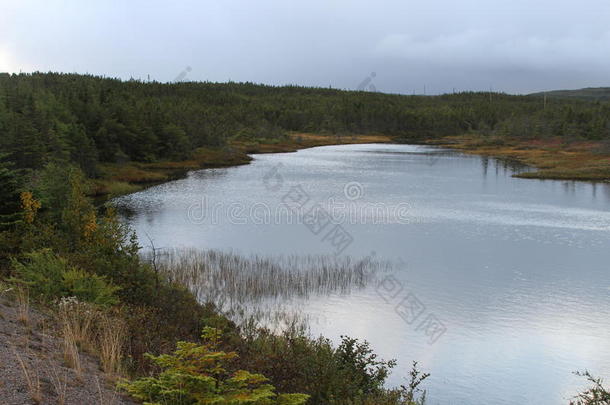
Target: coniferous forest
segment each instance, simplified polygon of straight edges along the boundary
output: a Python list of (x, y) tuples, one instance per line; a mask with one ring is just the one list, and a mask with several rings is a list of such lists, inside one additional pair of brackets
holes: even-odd
[[(602, 145), (610, 139), (610, 103), (599, 101), (471, 92), (433, 96), (413, 96), (290, 86), (277, 87), (247, 83), (169, 83), (129, 81), (85, 75), (52, 73), (0, 74), (0, 296), (8, 295), (26, 315), (29, 304), (46, 313), (64, 343), (62, 354), (71, 374), (80, 372), (79, 349), (98, 357), (104, 373), (122, 378), (114, 386), (122, 393), (150, 403), (177, 404), (219, 403), (224, 404), (420, 405), (426, 400), (419, 385), (429, 376), (414, 365), (403, 386), (388, 389), (385, 382), (396, 361), (379, 359), (368, 343), (344, 336), (338, 345), (323, 337), (313, 338), (295, 327), (278, 334), (251, 324), (237, 324), (209, 303), (199, 302), (194, 293), (162, 271), (155, 259), (147, 260), (140, 255), (141, 243), (110, 207), (97, 208), (88, 196), (90, 181), (102, 177), (104, 167), (129, 163), (179, 162), (190, 158), (196, 149), (217, 150), (231, 148), (235, 140), (258, 140), (270, 144), (288, 139), (290, 133), (384, 135), (398, 142), (423, 142), (454, 135), (473, 134), (480, 138), (532, 141), (554, 138)], [(581, 395), (585, 398), (608, 395), (597, 379), (585, 374), (595, 386)], [(34, 400), (42, 395), (33, 391), (28, 394)], [(30, 327), (24, 314), (19, 322)]]
[(128, 81), (85, 75), (50, 73), (17, 74), (0, 74), (0, 148), (18, 168), (38, 169), (50, 161), (72, 161), (91, 177), (95, 177), (97, 164), (101, 162), (176, 160), (187, 158), (192, 149), (203, 146), (222, 146), (235, 137), (275, 139), (290, 131), (299, 131), (338, 134), (382, 134), (412, 140), (475, 132), (480, 134), (530, 138), (560, 136), (572, 139), (602, 140), (610, 138), (610, 105), (604, 102), (558, 99), (546, 100), (541, 96), (519, 96), (481, 92), (472, 92), (434, 96), (411, 96), (290, 86), (276, 87), (245, 83), (203, 83), (195, 82), (169, 83)]

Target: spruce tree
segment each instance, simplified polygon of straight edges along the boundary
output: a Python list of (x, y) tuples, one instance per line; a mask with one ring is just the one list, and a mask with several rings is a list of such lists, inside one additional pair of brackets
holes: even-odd
[(13, 169), (13, 164), (6, 160), (7, 156), (6, 154), (0, 154), (0, 230), (4, 230), (11, 227), (13, 225), (19, 220), (20, 216), (19, 178), (17, 171)]

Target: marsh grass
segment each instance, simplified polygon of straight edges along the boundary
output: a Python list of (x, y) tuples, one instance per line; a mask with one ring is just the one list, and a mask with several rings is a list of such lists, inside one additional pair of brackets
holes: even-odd
[[(170, 282), (176, 282), (189, 288), (199, 300), (216, 302), (226, 300), (239, 303), (250, 303), (275, 299), (288, 300), (295, 297), (306, 298), (313, 294), (326, 295), (333, 293), (347, 294), (356, 289), (363, 289), (378, 272), (391, 270), (393, 264), (388, 261), (379, 261), (369, 257), (357, 259), (327, 255), (313, 255), (265, 256), (257, 255), (245, 256), (213, 250), (203, 250), (191, 248), (175, 248), (156, 252), (156, 265), (160, 273), (167, 277)], [(154, 252), (145, 252), (144, 257), (148, 262), (153, 262)]]
[(257, 334), (261, 328), (275, 334), (281, 334), (287, 331), (294, 332), (294, 336), (309, 336), (312, 319), (311, 315), (303, 312), (300, 306), (293, 301), (285, 303), (279, 302), (276, 300), (272, 302), (236, 303), (229, 304), (225, 302), (218, 303), (214, 303), (223, 315), (235, 322), (239, 326), (241, 331), (244, 336), (252, 335), (253, 336)]
[(108, 181), (99, 181), (96, 183), (96, 187), (94, 191), (94, 195), (108, 195), (109, 197), (113, 197), (132, 193), (136, 192), (142, 189), (142, 185), (120, 181), (106, 180)]
[(515, 177), (524, 178), (594, 181), (608, 181), (610, 177), (610, 158), (607, 145), (603, 142), (583, 141), (577, 141), (566, 143), (565, 139), (559, 137), (538, 139), (500, 138), (503, 143), (496, 142), (498, 137), (485, 138), (478, 135), (472, 135), (455, 136), (444, 138), (439, 144), (446, 147), (458, 149), (466, 153), (490, 156), (502, 159), (510, 159), (537, 169), (538, 170), (515, 173)]
[(304, 300), (313, 295), (348, 294), (355, 290), (363, 289), (380, 272), (386, 272), (393, 269), (393, 263), (369, 257), (358, 259), (328, 255), (290, 255), (268, 256), (257, 255), (243, 256), (228, 252), (190, 248), (174, 248), (143, 252), (143, 258), (155, 266), (157, 272), (171, 282), (179, 284), (189, 289), (200, 302), (211, 302), (228, 317), (240, 323), (250, 322), (254, 319), (263, 322), (265, 326), (280, 330), (295, 324), (305, 325), (309, 319), (298, 310), (298, 305), (289, 305), (296, 300)]

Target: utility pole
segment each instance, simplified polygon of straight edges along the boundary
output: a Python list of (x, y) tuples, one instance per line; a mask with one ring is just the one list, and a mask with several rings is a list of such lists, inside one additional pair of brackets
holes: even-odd
[(547, 101), (547, 95), (545, 91), (544, 96), (544, 109), (546, 109)]

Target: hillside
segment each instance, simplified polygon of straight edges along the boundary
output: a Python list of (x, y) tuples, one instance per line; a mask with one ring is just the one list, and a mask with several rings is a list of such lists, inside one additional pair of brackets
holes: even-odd
[(572, 90), (557, 90), (545, 92), (539, 92), (530, 94), (530, 96), (536, 96), (543, 97), (546, 93), (547, 97), (562, 99), (578, 99), (590, 101), (610, 101), (610, 87), (599, 87), (597, 88), (587, 88)]
[(175, 161), (191, 158), (194, 150), (203, 147), (224, 148), (236, 140), (244, 142), (264, 140), (268, 143), (285, 141), (288, 132), (304, 132), (330, 134), (372, 134), (390, 136), (403, 141), (423, 140), (473, 132), (485, 135), (512, 136), (535, 138), (553, 136), (594, 140), (610, 139), (610, 105), (563, 98), (547, 106), (535, 97), (470, 92), (427, 97), (292, 86), (277, 87), (247, 83), (220, 83), (198, 82), (168, 83), (119, 80), (87, 75), (51, 73), (0, 75), (0, 150), (19, 169), (41, 169), (48, 161), (70, 162), (78, 166), (90, 177), (102, 177), (102, 165), (108, 163)]
[[(8, 298), (5, 291), (0, 290), (0, 403), (8, 405), (37, 404), (100, 404), (115, 405), (136, 403), (117, 392), (113, 385), (116, 378), (103, 372), (98, 360), (89, 354), (81, 351), (73, 351), (77, 358), (69, 365), (67, 361), (66, 342), (62, 336), (55, 319), (29, 306), (26, 302)], [(78, 367), (73, 363), (78, 362)]]

